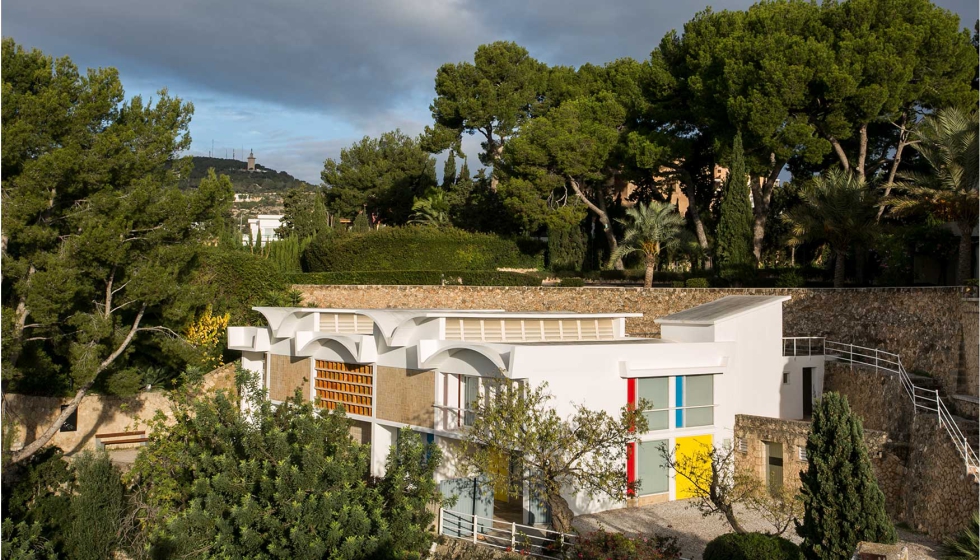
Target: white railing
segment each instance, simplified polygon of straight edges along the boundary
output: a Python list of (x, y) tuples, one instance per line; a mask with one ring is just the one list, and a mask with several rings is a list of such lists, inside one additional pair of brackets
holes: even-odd
[(822, 337), (785, 337), (783, 340), (783, 356), (799, 357), (802, 356), (821, 356), (825, 354), (825, 339)]
[(924, 411), (937, 414), (939, 423), (949, 436), (962, 457), (970, 474), (980, 474), (980, 459), (970, 442), (962, 432), (945, 404), (940, 397), (939, 389), (929, 389), (915, 385), (904, 367), (898, 354), (851, 344), (829, 341), (823, 341), (825, 355), (832, 356), (842, 362), (860, 366), (873, 367), (876, 371), (883, 370), (897, 375), (905, 391), (912, 401), (914, 411)]
[(564, 550), (577, 538), (575, 535), (565, 534), (539, 527), (527, 526), (511, 522), (481, 517), (476, 515), (451, 511), (441, 508), (437, 520), (438, 534), (523, 555), (544, 558), (559, 558)]

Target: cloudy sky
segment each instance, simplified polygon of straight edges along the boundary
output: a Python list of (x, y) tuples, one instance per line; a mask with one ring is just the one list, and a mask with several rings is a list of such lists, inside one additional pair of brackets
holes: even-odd
[[(667, 31), (680, 28), (704, 5), (680, 0), (270, 0), (263, 2), (245, 0), (5, 0), (2, 12), (2, 34), (28, 47), (36, 47), (56, 56), (69, 55), (80, 67), (117, 66), (128, 94), (153, 95), (161, 88), (194, 103), (196, 111), (191, 127), (194, 154), (207, 155), (213, 141), (217, 157), (254, 149), (259, 163), (317, 183), (324, 160), (359, 138), (398, 128), (417, 135), (429, 121), (435, 71), (442, 63), (470, 60), (478, 44), (509, 39), (527, 47), (533, 56), (550, 64), (602, 63), (620, 57), (645, 58)], [(959, 14), (964, 25), (971, 27), (978, 16), (977, 0), (935, 0), (938, 4)], [(751, 0), (717, 0), (714, 9), (746, 8)], [(474, 138), (466, 150), (473, 155), (478, 144)]]

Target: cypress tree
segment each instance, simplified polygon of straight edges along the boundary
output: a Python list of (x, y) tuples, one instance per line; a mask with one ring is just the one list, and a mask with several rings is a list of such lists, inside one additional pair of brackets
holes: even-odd
[(71, 498), (69, 508), (71, 523), (68, 533), (69, 548), (72, 552), (72, 557), (81, 560), (100, 560), (114, 558), (119, 542), (119, 524), (124, 510), (125, 492), (119, 471), (113, 466), (106, 451), (82, 453), (74, 462), (77, 480), (77, 491)]
[(456, 165), (454, 153), (451, 149), (444, 166), (442, 187), (445, 190), (449, 191), (456, 182)]
[(863, 439), (863, 431), (860, 420), (851, 413), (846, 398), (835, 392), (826, 393), (814, 409), (811, 430), (806, 447), (808, 462), (808, 470), (800, 474), (802, 485), (801, 492), (805, 508), (803, 521), (796, 524), (797, 533), (803, 538), (802, 550), (807, 560), (850, 560), (858, 542), (895, 543), (896, 537), (895, 530), (885, 511), (884, 496), (877, 483)]
[(720, 206), (720, 219), (717, 232), (716, 250), (721, 272), (726, 277), (736, 275), (753, 264), (752, 230), (753, 217), (740, 132), (733, 141), (732, 154), (728, 177)]
[(371, 230), (366, 214), (364, 212), (360, 212), (355, 218), (353, 222), (352, 231), (356, 233), (365, 233)]

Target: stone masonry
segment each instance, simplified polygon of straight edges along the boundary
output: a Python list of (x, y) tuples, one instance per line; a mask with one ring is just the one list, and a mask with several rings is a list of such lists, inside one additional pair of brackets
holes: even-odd
[[(895, 374), (837, 363), (827, 363), (824, 391), (836, 391), (846, 396), (852, 409), (868, 430), (881, 430), (889, 434), (881, 452), (872, 454), (876, 475), (886, 498), (886, 509), (894, 519), (905, 521), (914, 528), (938, 538), (949, 536), (965, 528), (972, 514), (980, 509), (980, 489), (975, 478), (968, 474), (963, 459), (945, 430), (939, 425), (936, 413), (922, 410), (914, 411), (911, 400)], [(977, 449), (976, 422), (960, 418), (961, 427), (972, 439), (972, 445)], [(913, 375), (912, 380), (916, 385), (928, 387), (938, 385), (937, 381)]]

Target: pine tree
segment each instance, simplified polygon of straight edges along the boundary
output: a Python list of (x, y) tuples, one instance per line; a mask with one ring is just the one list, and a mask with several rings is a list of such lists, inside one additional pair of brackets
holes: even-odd
[(753, 264), (752, 241), (752, 232), (753, 216), (749, 193), (741, 136), (737, 134), (733, 142), (731, 164), (720, 207), (720, 220), (718, 225), (716, 247), (719, 265), (722, 275), (728, 277), (739, 274), (743, 270)]
[(444, 165), (442, 187), (445, 190), (450, 190), (456, 182), (456, 176), (457, 176), (454, 152), (451, 150)]
[(801, 475), (802, 486), (801, 490), (805, 511), (802, 523), (797, 522), (796, 531), (803, 539), (802, 549), (807, 560), (850, 560), (858, 541), (894, 543), (896, 539), (895, 530), (885, 511), (883, 494), (877, 484), (863, 439), (863, 431), (860, 420), (851, 413), (846, 398), (832, 391), (825, 394), (814, 410), (811, 430), (807, 443), (808, 470)]
[(77, 481), (77, 491), (71, 498), (69, 509), (71, 518), (68, 539), (73, 558), (84, 560), (100, 560), (114, 558), (116, 549), (119, 543), (119, 523), (123, 513), (125, 500), (125, 492), (119, 470), (113, 465), (106, 451), (99, 452), (83, 452), (74, 462)]

